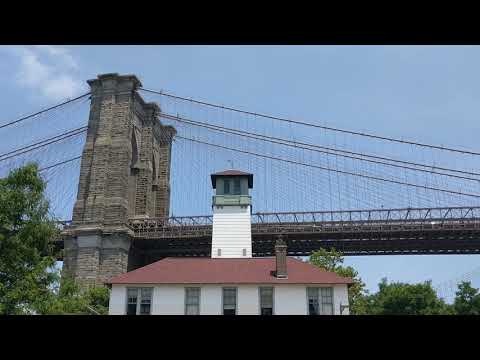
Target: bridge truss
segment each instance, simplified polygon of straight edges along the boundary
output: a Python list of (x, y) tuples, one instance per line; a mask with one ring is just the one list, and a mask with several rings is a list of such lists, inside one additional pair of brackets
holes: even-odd
[[(283, 234), (287, 236), (288, 252), (290, 256), (307, 256), (320, 248), (335, 248), (347, 255), (444, 254), (480, 254), (480, 207), (442, 207), (440, 208), (416, 208), (303, 212), (252, 213), (253, 252), (255, 256), (271, 256), (273, 252), (273, 244), (276, 235)], [(133, 232), (135, 246), (161, 256), (204, 256), (209, 254), (211, 241), (213, 216), (188, 216), (167, 218), (131, 219), (128, 225)]]

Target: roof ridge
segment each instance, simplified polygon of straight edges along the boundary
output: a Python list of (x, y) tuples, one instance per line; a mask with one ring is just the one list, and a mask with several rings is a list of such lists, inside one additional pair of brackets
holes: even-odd
[(270, 257), (242, 258), (182, 257), (167, 257), (145, 266), (111, 278), (107, 283), (125, 284), (130, 283), (246, 283), (294, 283), (337, 284), (353, 283), (353, 279), (318, 267), (310, 263), (294, 257), (288, 257), (291, 277), (288, 281), (272, 278), (271, 271), (275, 269), (275, 256)]

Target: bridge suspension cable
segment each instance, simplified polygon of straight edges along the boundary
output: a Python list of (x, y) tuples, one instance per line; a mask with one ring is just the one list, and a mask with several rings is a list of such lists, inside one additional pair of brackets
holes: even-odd
[(139, 90), (160, 95), (163, 96), (207, 106), (231, 111), (244, 114), (283, 122), (293, 124), (306, 126), (325, 130), (343, 133), (387, 141), (418, 146), (428, 148), (458, 153), (462, 154), (479, 156), (480, 152), (465, 150), (449, 147), (429, 144), (406, 140), (372, 134), (368, 133), (336, 128), (295, 120), (264, 114), (248, 111), (237, 109), (239, 108), (228, 107), (203, 101), (183, 97), (165, 92), (148, 89), (142, 87)]
[[(307, 143), (295, 141), (293, 141), (283, 138), (274, 137), (246, 131), (196, 121), (182, 117), (164, 113), (158, 115), (163, 118), (188, 124), (205, 128), (216, 131), (235, 135), (282, 145), (331, 155), (343, 157), (355, 160), (364, 161), (383, 165), (427, 173), (472, 181), (480, 182), (480, 179), (476, 178), (468, 177), (422, 169), (375, 160), (331, 152), (318, 149), (329, 149), (333, 151), (339, 151), (336, 149), (328, 148)], [(454, 169), (440, 168), (446, 171), (461, 173), (465, 173), (473, 175), (480, 175), (480, 173), (472, 173)], [(404, 163), (416, 166), (429, 167), (428, 165), (405, 161), (401, 161)], [(353, 153), (360, 156), (369, 157), (369, 155), (358, 153)], [(388, 159), (391, 161), (396, 161), (394, 160)], [(433, 165), (431, 168), (435, 168)]]
[[(317, 145), (317, 132), (289, 124), (286, 129), (276, 121), (252, 122), (243, 129), (244, 123), (238, 121), (236, 114), (227, 111), (213, 112), (209, 109), (201, 115), (195, 112), (199, 106), (173, 100), (170, 107), (168, 99), (164, 99), (167, 112), (158, 114), (168, 123), (179, 122), (177, 138), (228, 150), (215, 152), (215, 156), (206, 148), (203, 155), (194, 155), (190, 152), (197, 147), (182, 141), (174, 152), (176, 159), (172, 172), (175, 180), (186, 178), (182, 172), (207, 172), (225, 161), (225, 156), (234, 156), (242, 166), (259, 173), (266, 172), (262, 186), (267, 187), (268, 182), (272, 181), (271, 188), (277, 189), (275, 201), (263, 194), (259, 201), (259, 206), (267, 209), (278, 208), (285, 210), (301, 207), (316, 209), (325, 207), (330, 201), (330, 208), (355, 205), (359, 207), (380, 203), (398, 201), (401, 207), (407, 201), (408, 205), (427, 206), (434, 203), (438, 206), (443, 202), (460, 203), (460, 198), (446, 197), (445, 193), (470, 197), (480, 198), (477, 189), (464, 182), (453, 182), (452, 178), (480, 182), (480, 172), (475, 172), (475, 164), (469, 168), (456, 162), (451, 164), (444, 163), (442, 167), (429, 164), (422, 153), (413, 151), (414, 158), (396, 159), (398, 152), (388, 154), (371, 147), (374, 141), (368, 141), (367, 147), (353, 148), (354, 142), (346, 142), (337, 145), (337, 134), (330, 133), (334, 138), (331, 144), (322, 142)], [(85, 104), (88, 93), (76, 98), (17, 120), (11, 124), (31, 119), (9, 129), (17, 133), (27, 130), (27, 136), (12, 137), (12, 147), (1, 149), (0, 163), (5, 169), (12, 165), (17, 166), (27, 160), (37, 160), (41, 172), (54, 168), (47, 176), (52, 179), (50, 186), (51, 192), (56, 196), (59, 188), (67, 188), (74, 195), (76, 177), (72, 176), (67, 180), (60, 175), (63, 171), (63, 164), (72, 163), (68, 171), (76, 169), (81, 150), (77, 148), (83, 144), (83, 135), (87, 129), (85, 122), (86, 116), (79, 112), (86, 109), (63, 105), (85, 98), (76, 104)], [(172, 208), (179, 212), (188, 200), (175, 193)], [(208, 183), (194, 181), (193, 188), (195, 193), (207, 193)], [(296, 186), (300, 195), (292, 200), (284, 190), (287, 184)], [(49, 135), (34, 128), (45, 127), (45, 120), (52, 121), (56, 126), (48, 126)], [(403, 191), (391, 190), (389, 183), (408, 187)], [(192, 161), (194, 168), (182, 165), (185, 159)], [(186, 116), (173, 116), (178, 110), (187, 111)], [(434, 191), (426, 196), (419, 189)], [(59, 195), (59, 203), (65, 202), (66, 196)], [(216, 118), (219, 114), (223, 115), (220, 123), (216, 124)], [(367, 180), (384, 182), (372, 185)], [(236, 122), (229, 126), (223, 120)], [(219, 136), (211, 131), (227, 134)], [(380, 166), (365, 164), (361, 162), (374, 163)], [(441, 164), (447, 158), (442, 154)], [(276, 165), (269, 160), (281, 161)], [(68, 181), (68, 185), (55, 183)], [(251, 115), (262, 116), (254, 113), (244, 112)], [(319, 157), (313, 152), (325, 154)], [(46, 113), (36, 119), (35, 115)], [(409, 187), (418, 190), (410, 192)], [(5, 123), (0, 129), (10, 125)], [(322, 136), (322, 141), (330, 140)], [(320, 170), (318, 177), (315, 169)], [(445, 180), (446, 175), (452, 182)], [(4, 161), (13, 158), (12, 162)]]
[(69, 163), (76, 160), (81, 159), (82, 156), (81, 155), (79, 156), (68, 159), (64, 161), (59, 162), (48, 166), (40, 169), (38, 171), (40, 172), (56, 167), (64, 164)]
[(49, 111), (53, 110), (62, 106), (68, 104), (92, 94), (89, 92), (75, 98), (68, 100), (56, 105), (50, 107), (39, 111), (33, 114), (28, 115), (20, 118), (16, 120), (0, 125), (0, 129), (4, 128), (23, 121)]
[(393, 183), (401, 185), (430, 190), (471, 197), (480, 198), (479, 194), (466, 193), (462, 192), (439, 188), (432, 187), (383, 178), (335, 169), (296, 161), (272, 156), (248, 151), (207, 142), (178, 135), (175, 137), (182, 139), (210, 146), (255, 156), (294, 164), (338, 173), (360, 177), (378, 181)]
[(0, 162), (32, 151), (61, 141), (66, 139), (83, 133), (87, 131), (87, 126), (83, 126), (57, 135), (47, 139), (19, 148), (15, 149), (3, 154), (0, 154)]

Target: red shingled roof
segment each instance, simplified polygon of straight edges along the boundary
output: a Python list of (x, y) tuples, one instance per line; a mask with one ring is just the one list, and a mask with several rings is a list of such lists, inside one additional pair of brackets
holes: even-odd
[(107, 283), (114, 284), (349, 284), (353, 283), (352, 279), (339, 276), (332, 272), (325, 271), (305, 262), (292, 258), (287, 258), (287, 265), (288, 279), (278, 279), (272, 274), (275, 270), (275, 257), (267, 258), (251, 258), (245, 259), (231, 258), (167, 258), (130, 272), (115, 277)]

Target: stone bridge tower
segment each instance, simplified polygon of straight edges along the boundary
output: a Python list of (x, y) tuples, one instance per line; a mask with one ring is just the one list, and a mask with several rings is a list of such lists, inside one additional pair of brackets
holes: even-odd
[(131, 230), (126, 225), (129, 218), (162, 217), (169, 215), (170, 188), (169, 184), (171, 145), (176, 130), (170, 126), (163, 126), (157, 118), (161, 108), (155, 103), (146, 103), (136, 90), (142, 85), (135, 75), (103, 74), (88, 82), (91, 89), (91, 104), (86, 141), (82, 155), (77, 198), (73, 212), (72, 225), (66, 232), (64, 251), (64, 274), (73, 275), (76, 280), (85, 285), (101, 285), (109, 278), (145, 264), (144, 254), (136, 250), (133, 243)]

